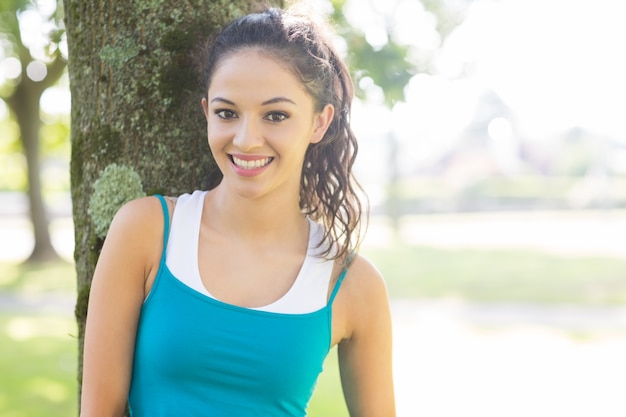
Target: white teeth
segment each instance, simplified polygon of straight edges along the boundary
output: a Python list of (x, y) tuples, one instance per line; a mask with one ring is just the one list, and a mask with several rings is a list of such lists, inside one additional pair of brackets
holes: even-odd
[(272, 158), (266, 158), (254, 160), (246, 161), (233, 156), (232, 159), (235, 164), (239, 167), (245, 169), (254, 169), (262, 167), (266, 165), (270, 162)]

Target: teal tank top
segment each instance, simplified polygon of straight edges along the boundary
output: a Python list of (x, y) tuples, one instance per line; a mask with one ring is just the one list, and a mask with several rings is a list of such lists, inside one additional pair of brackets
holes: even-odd
[(345, 271), (340, 276), (325, 308), (306, 314), (285, 314), (249, 309), (225, 303), (195, 291), (172, 275), (165, 262), (165, 249), (169, 232), (169, 216), (167, 206), (162, 197), (158, 196), (162, 203), (165, 220), (164, 247), (159, 269), (151, 291), (142, 307), (137, 334), (129, 398), (129, 408), (132, 417), (246, 417), (250, 416), (295, 417), (305, 416), (308, 403), (330, 347), (332, 326), (332, 303), (345, 275)]

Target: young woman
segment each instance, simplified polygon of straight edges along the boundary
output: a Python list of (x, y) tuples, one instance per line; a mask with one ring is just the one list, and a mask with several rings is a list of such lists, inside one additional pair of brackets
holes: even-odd
[(85, 341), (81, 417), (122, 416), (128, 401), (133, 417), (188, 416), (303, 416), (328, 351), (337, 344), (342, 384), (350, 416), (391, 417), (395, 415), (391, 357), (391, 323), (387, 293), (381, 274), (357, 253), (362, 213), (351, 170), (358, 148), (348, 120), (352, 96), (350, 75), (318, 24), (297, 13), (272, 9), (235, 20), (215, 39), (209, 51), (205, 74), (206, 86), (202, 106), (206, 115), (209, 146), (223, 177), (215, 188), (174, 198), (148, 197), (130, 202), (121, 209), (114, 220), (101, 253), (92, 284)]

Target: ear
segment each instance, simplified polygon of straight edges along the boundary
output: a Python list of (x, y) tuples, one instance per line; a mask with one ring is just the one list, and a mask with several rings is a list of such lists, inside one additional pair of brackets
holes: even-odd
[(335, 110), (333, 104), (327, 104), (320, 113), (315, 116), (313, 129), (314, 128), (311, 138), (310, 143), (319, 143), (323, 138), (331, 123), (333, 119)]
[(201, 102), (204, 113), (206, 118), (208, 119), (208, 103), (206, 99), (207, 98), (203, 98)]

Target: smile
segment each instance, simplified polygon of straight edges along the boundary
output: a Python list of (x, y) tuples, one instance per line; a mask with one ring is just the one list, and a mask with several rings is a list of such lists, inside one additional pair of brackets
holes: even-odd
[(264, 167), (270, 163), (274, 158), (268, 157), (259, 159), (251, 160), (244, 160), (232, 155), (231, 156), (231, 160), (237, 167), (248, 170), (256, 169)]

